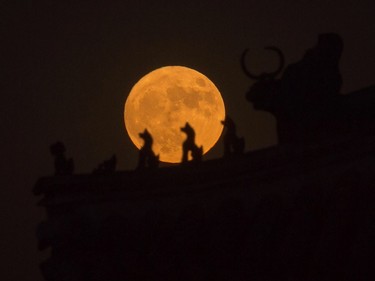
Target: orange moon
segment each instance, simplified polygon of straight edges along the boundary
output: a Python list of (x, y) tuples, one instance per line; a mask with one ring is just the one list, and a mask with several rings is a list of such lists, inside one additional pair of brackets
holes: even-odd
[(187, 121), (194, 128), (196, 135), (195, 141), (198, 146), (203, 145), (204, 154), (213, 147), (221, 135), (223, 127), (220, 121), (225, 119), (225, 108), (223, 100), (219, 91), (212, 81), (198, 71), (182, 66), (167, 66), (152, 71), (139, 80), (132, 88), (125, 102), (124, 116), (125, 126), (130, 138), (138, 149), (142, 148), (143, 140), (139, 137), (139, 133), (147, 129), (153, 137), (153, 151), (160, 156), (160, 161), (172, 163), (182, 162), (182, 144), (187, 136), (180, 129)]

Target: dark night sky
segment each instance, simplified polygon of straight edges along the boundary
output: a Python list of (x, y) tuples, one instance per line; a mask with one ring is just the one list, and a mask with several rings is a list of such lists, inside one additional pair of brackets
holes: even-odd
[[(38, 177), (53, 174), (53, 160), (49, 153), (49, 145), (59, 139), (66, 144), (68, 157), (74, 157), (77, 173), (91, 172), (98, 163), (116, 153), (119, 160), (119, 169), (131, 169), (135, 167), (138, 154), (125, 133), (123, 122), (123, 107), (128, 92), (136, 81), (151, 70), (166, 65), (184, 65), (202, 72), (214, 82), (222, 93), (227, 112), (238, 124), (239, 135), (245, 135), (248, 151), (276, 144), (274, 119), (266, 113), (254, 112), (251, 105), (244, 100), (244, 93), (252, 83), (241, 72), (239, 58), (244, 48), (250, 47), (253, 68), (260, 71), (275, 68), (274, 57), (262, 50), (263, 46), (276, 45), (283, 49), (288, 64), (301, 58), (305, 50), (315, 45), (318, 33), (336, 32), (342, 35), (345, 45), (340, 66), (344, 82), (342, 92), (346, 93), (374, 83), (375, 64), (374, 11), (374, 0), (332, 1), (323, 0), (245, 1), (174, 1), (170, 0), (156, 1), (87, 1), (30, 1), (19, 1), (2, 1), (0, 5), (1, 15), (2, 47), (1, 66), (3, 71), (1, 113), (1, 172), (1, 193), (2, 201), (0, 246), (3, 262), (0, 266), (0, 279), (5, 280), (41, 280), (38, 265), (48, 254), (38, 253), (36, 248), (35, 227), (44, 217), (44, 212), (35, 206), (38, 199), (33, 197), (31, 190)], [(220, 143), (208, 157), (218, 157), (222, 151)]]

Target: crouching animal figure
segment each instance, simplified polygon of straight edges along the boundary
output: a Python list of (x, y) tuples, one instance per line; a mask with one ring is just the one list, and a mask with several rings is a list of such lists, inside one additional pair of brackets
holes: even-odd
[(236, 126), (233, 120), (228, 116), (226, 116), (225, 120), (221, 121), (221, 122), (224, 126), (226, 129), (226, 131), (224, 135), (224, 157), (238, 156), (239, 155), (243, 154), (245, 146), (245, 141), (243, 137), (238, 137), (236, 131)]
[(203, 153), (203, 146), (198, 147), (195, 143), (195, 132), (188, 122), (186, 122), (185, 126), (181, 128), (181, 131), (185, 133), (187, 137), (183, 144), (183, 150), (182, 163), (187, 163), (188, 161), (189, 152), (191, 152), (191, 155), (193, 162), (201, 162)]
[(113, 154), (111, 158), (100, 163), (96, 169), (94, 169), (93, 173), (96, 174), (109, 174), (114, 173), (116, 169), (117, 159), (115, 154)]
[(65, 147), (63, 143), (61, 142), (56, 142), (50, 146), (50, 151), (52, 155), (53, 155), (55, 159), (54, 163), (55, 169), (55, 175), (69, 175), (73, 174), (74, 170), (74, 163), (72, 158), (66, 159), (65, 154)]
[(159, 165), (159, 155), (155, 155), (155, 154), (152, 149), (153, 139), (151, 135), (146, 128), (143, 133), (139, 133), (139, 136), (144, 140), (144, 144), (139, 153), (139, 158), (138, 165), (137, 169), (142, 169), (146, 167), (151, 168), (157, 168)]

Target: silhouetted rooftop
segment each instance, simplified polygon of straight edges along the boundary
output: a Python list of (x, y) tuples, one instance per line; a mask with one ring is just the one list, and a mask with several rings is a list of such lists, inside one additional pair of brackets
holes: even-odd
[[(198, 164), (189, 166), (184, 165), (159, 168), (155, 170), (141, 170), (119, 171), (108, 175), (82, 174), (63, 176), (53, 176), (40, 178), (34, 187), (33, 191), (35, 195), (46, 194), (90, 192), (122, 191), (127, 193), (127, 196), (141, 196), (147, 194), (158, 194), (196, 191), (209, 188), (230, 188), (229, 183), (241, 179), (247, 179), (250, 188), (254, 184), (260, 181), (274, 181), (294, 177), (299, 174), (318, 169), (327, 169), (331, 166), (340, 166), (360, 160), (371, 159), (375, 156), (375, 137), (359, 138), (343, 140), (322, 145), (304, 147), (284, 146), (277, 146), (257, 151), (246, 153), (242, 156), (230, 159), (220, 159), (208, 160)], [(47, 204), (42, 200), (41, 205)]]

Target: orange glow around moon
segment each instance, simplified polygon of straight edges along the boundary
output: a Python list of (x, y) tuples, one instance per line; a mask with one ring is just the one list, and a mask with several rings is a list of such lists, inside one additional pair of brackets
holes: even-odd
[(223, 127), (220, 121), (225, 119), (225, 109), (223, 100), (217, 87), (204, 75), (195, 70), (181, 66), (167, 66), (152, 71), (139, 80), (133, 87), (125, 103), (124, 116), (126, 129), (132, 141), (139, 150), (143, 146), (143, 141), (138, 135), (147, 128), (153, 137), (153, 149), (156, 154), (160, 154), (160, 160), (164, 162), (177, 163), (182, 161), (182, 144), (186, 136), (180, 129), (187, 121), (194, 128), (196, 135), (196, 142), (198, 146), (203, 145), (204, 154), (213, 147), (221, 135)]

